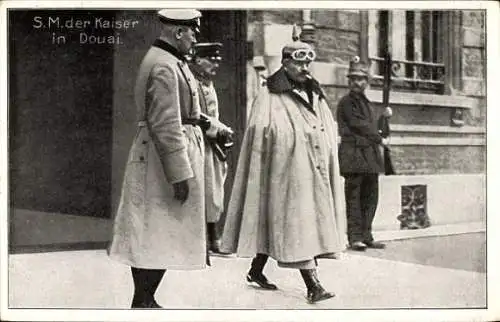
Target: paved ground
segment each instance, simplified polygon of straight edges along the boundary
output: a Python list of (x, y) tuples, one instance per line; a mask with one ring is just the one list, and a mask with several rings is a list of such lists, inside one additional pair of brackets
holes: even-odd
[(384, 250), (370, 250), (364, 253), (365, 255), (378, 258), (434, 266), (486, 273), (486, 236), (484, 232), (482, 233), (477, 233), (432, 237), (393, 241), (387, 243), (388, 247)]
[[(388, 308), (483, 308), (486, 304), (486, 276), (482, 257), (484, 234), (474, 234), (445, 237), (427, 238), (389, 242), (386, 252), (371, 250), (364, 254), (349, 252), (340, 260), (321, 260), (319, 274), (325, 288), (338, 294), (335, 298), (312, 306), (305, 302), (305, 289), (299, 273), (295, 270), (281, 269), (272, 260), (264, 272), (281, 288), (276, 292), (255, 290), (245, 284), (244, 277), (251, 259), (227, 258), (213, 258), (213, 266), (207, 270), (197, 271), (168, 271), (158, 290), (157, 301), (166, 308), (175, 309), (361, 309)], [(132, 284), (128, 267), (109, 260), (103, 250), (11, 255), (9, 259), (9, 308), (55, 308), (128, 309), (131, 298)]]

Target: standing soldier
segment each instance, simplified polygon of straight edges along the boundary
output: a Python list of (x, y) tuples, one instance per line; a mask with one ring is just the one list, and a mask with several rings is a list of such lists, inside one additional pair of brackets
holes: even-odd
[(203, 269), (207, 265), (204, 196), (204, 147), (203, 134), (200, 126), (200, 110), (196, 82), (184, 58), (196, 41), (196, 35), (199, 31), (201, 13), (196, 10), (172, 10), (166, 9), (158, 12), (159, 19), (163, 24), (160, 36), (148, 51), (140, 66), (135, 89), (135, 99), (138, 115), (137, 131), (127, 161), (120, 202), (115, 220), (113, 239), (108, 251), (110, 257), (130, 266), (135, 289), (131, 308), (161, 308), (155, 300), (154, 295), (166, 269)]
[(190, 67), (198, 82), (198, 86), (200, 101), (200, 106), (202, 114), (210, 123), (210, 127), (205, 132), (205, 206), (207, 221), (207, 233), (209, 246), (209, 250), (212, 254), (225, 255), (229, 255), (220, 251), (220, 240), (217, 235), (216, 225), (219, 221), (224, 208), (224, 184), (227, 173), (227, 165), (224, 146), (218, 145), (218, 139), (230, 139), (233, 131), (219, 121), (219, 111), (217, 94), (213, 84), (213, 78), (216, 74), (219, 67), (219, 63), (222, 59), (220, 53), (222, 47), (222, 43), (197, 43), (192, 50), (192, 56)]
[(383, 138), (378, 131), (378, 123), (375, 112), (364, 92), (368, 84), (369, 70), (368, 65), (355, 56), (351, 61), (347, 77), (349, 82), (350, 92), (341, 99), (338, 105), (337, 118), (341, 140), (339, 151), (340, 170), (345, 179), (345, 195), (347, 211), (348, 238), (351, 249), (358, 251), (364, 251), (367, 247), (380, 249), (384, 248), (385, 244), (374, 241), (372, 234), (372, 224), (378, 204), (378, 174), (384, 172), (384, 166), (380, 147), (388, 145), (388, 138)]
[(296, 40), (282, 48), (282, 67), (267, 79), (266, 86), (261, 89), (254, 102), (243, 140), (224, 229), (222, 248), (243, 257), (254, 257), (246, 278), (248, 282), (266, 290), (276, 290), (277, 286), (267, 280), (263, 270), (269, 256), (276, 260), (279, 266), (299, 270), (307, 289), (307, 301), (313, 303), (331, 298), (334, 294), (326, 291), (320, 284), (316, 270), (317, 258), (334, 256), (345, 249), (345, 209), (338, 165), (337, 146), (337, 127), (327, 104), (325, 95), (318, 83), (309, 73), (309, 65), (317, 56), (309, 44)]

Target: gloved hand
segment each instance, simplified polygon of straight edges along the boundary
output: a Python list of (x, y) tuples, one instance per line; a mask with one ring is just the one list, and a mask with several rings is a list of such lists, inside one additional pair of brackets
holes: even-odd
[(185, 181), (178, 182), (173, 184), (174, 192), (174, 197), (175, 199), (180, 201), (182, 205), (187, 199), (189, 194), (189, 187), (188, 180), (183, 180)]
[(233, 146), (234, 145), (233, 132), (229, 127), (228, 130), (221, 130), (217, 132), (216, 141), (218, 145), (222, 148), (227, 149)]
[(205, 132), (211, 127), (211, 123), (210, 119), (209, 119), (205, 117), (200, 117), (199, 122), (198, 124), (202, 131)]

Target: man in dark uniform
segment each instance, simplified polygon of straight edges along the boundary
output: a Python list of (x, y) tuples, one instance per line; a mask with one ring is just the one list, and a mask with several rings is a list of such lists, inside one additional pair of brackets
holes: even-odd
[(363, 252), (366, 248), (385, 248), (385, 244), (374, 241), (372, 234), (372, 225), (378, 202), (378, 174), (384, 172), (384, 165), (380, 150), (382, 146), (388, 146), (388, 138), (384, 138), (379, 134), (376, 114), (370, 102), (363, 93), (368, 85), (369, 71), (368, 65), (362, 61), (356, 56), (351, 60), (347, 77), (349, 82), (350, 92), (339, 101), (337, 112), (337, 119), (341, 143), (339, 149), (340, 172), (345, 179), (345, 195), (346, 201), (348, 238), (351, 249)]

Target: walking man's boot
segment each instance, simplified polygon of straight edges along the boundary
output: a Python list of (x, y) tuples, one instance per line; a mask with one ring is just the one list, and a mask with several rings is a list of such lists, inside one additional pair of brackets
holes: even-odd
[(246, 279), (249, 284), (255, 286), (255, 283), (259, 287), (265, 290), (277, 290), (277, 286), (269, 282), (263, 273), (263, 269), (268, 259), (268, 255), (262, 254), (257, 254), (252, 261), (251, 268), (248, 273)]
[(233, 254), (221, 251), (220, 246), (220, 240), (218, 237), (215, 223), (207, 223), (207, 236), (209, 248), (209, 252), (213, 255), (219, 256), (222, 257), (226, 257), (231, 255)]
[(162, 308), (155, 300), (154, 295), (163, 277), (165, 270), (163, 269), (143, 269), (132, 267), (131, 266), (131, 270), (134, 283), (134, 296), (132, 301), (131, 308), (136, 309), (157, 309)]
[(322, 287), (318, 278), (316, 269), (300, 269), (300, 272), (305, 283), (307, 288), (307, 299), (308, 303), (313, 304), (317, 302), (331, 298), (336, 294), (328, 292)]

